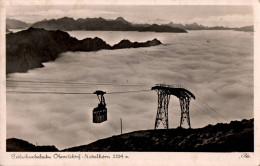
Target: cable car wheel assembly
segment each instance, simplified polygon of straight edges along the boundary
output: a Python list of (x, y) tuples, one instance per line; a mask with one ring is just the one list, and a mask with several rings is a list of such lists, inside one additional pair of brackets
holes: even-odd
[(101, 123), (105, 121), (107, 121), (107, 110), (105, 101), (104, 94), (106, 94), (106, 92), (99, 90), (98, 90), (93, 93), (94, 94), (96, 94), (98, 98), (100, 103), (99, 102), (98, 106), (93, 109), (93, 123)]

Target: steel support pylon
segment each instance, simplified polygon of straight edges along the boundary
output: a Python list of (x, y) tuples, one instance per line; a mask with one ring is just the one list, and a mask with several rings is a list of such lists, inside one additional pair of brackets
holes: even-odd
[(180, 127), (182, 127), (184, 123), (184, 121), (187, 121), (187, 124), (190, 129), (191, 127), (189, 109), (190, 102), (192, 98), (195, 99), (195, 96), (188, 90), (182, 86), (180, 85), (175, 84), (171, 85), (161, 84), (157, 84), (151, 88), (151, 90), (155, 90), (157, 92), (158, 96), (158, 106), (156, 118), (155, 123), (155, 129), (159, 126), (160, 122), (162, 122), (165, 129), (169, 129), (168, 114), (168, 107), (170, 99), (170, 96), (173, 95), (179, 98), (181, 110), (181, 112)]
[(156, 118), (155, 123), (155, 130), (159, 125), (161, 121), (165, 129), (168, 129), (169, 128), (168, 119), (168, 107), (170, 99), (170, 95), (167, 91), (159, 89), (157, 90), (156, 91), (158, 95), (158, 106)]
[(181, 128), (183, 124), (186, 119), (189, 128), (191, 128), (190, 120), (189, 109), (190, 102), (191, 98), (187, 95), (181, 95), (179, 99), (180, 102), (181, 112), (180, 126)]

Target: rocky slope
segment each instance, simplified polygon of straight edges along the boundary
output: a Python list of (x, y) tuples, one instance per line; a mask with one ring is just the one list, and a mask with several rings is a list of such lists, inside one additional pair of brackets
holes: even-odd
[(62, 151), (69, 151), (73, 152), (80, 151), (144, 151), (158, 151), (181, 152), (250, 152), (254, 151), (254, 140), (253, 119), (250, 120), (233, 121), (229, 124), (218, 124), (214, 126), (210, 125), (203, 128), (197, 129), (184, 129), (180, 128), (167, 130), (162, 129), (160, 130), (153, 130), (139, 131), (128, 133), (121, 135), (115, 136), (97, 141), (90, 144), (71, 148)]
[[(80, 152), (87, 151), (91, 152), (132, 151), (162, 152), (254, 152), (254, 119), (250, 120), (234, 121), (228, 124), (223, 124), (209, 125), (205, 127), (197, 129), (186, 129), (180, 128), (165, 130), (166, 129), (137, 131), (120, 135), (114, 136), (96, 141), (87, 145), (78, 146), (62, 150), (64, 152)], [(22, 151), (26, 152), (33, 151), (56, 151), (57, 149), (53, 146), (36, 146), (22, 140), (12, 138), (7, 140), (7, 151)]]
[(156, 39), (142, 43), (135, 42), (133, 43), (127, 40), (124, 40), (114, 46), (111, 46), (101, 39), (96, 37), (94, 38), (87, 38), (82, 40), (78, 40), (72, 37), (67, 33), (59, 30), (55, 31), (50, 31), (31, 27), (29, 29), (15, 33), (6, 34), (6, 73), (21, 72), (25, 72), (30, 69), (36, 68), (43, 67), (43, 62), (53, 61), (58, 57), (60, 53), (68, 51), (97, 51), (101, 49), (111, 49), (130, 48), (145, 47), (154, 46), (162, 43)]
[(6, 150), (9, 152), (56, 152), (59, 150), (54, 146), (36, 146), (26, 141), (19, 139), (13, 138), (9, 138), (11, 139), (7, 139), (6, 144), (7, 145)]

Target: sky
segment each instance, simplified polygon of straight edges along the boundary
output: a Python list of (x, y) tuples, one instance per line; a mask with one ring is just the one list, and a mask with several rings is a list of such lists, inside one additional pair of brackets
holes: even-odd
[(153, 6), (133, 6), (119, 5), (115, 6), (111, 5), (103, 6), (102, 5), (96, 6), (92, 5), (86, 6), (80, 6), (69, 6), (8, 6), (7, 11), (7, 17), (10, 18), (16, 19), (30, 23), (46, 19), (55, 19), (63, 17), (71, 17), (75, 19), (80, 18), (87, 18), (102, 17), (108, 19), (114, 19), (120, 16), (124, 18), (128, 21), (135, 23), (152, 23), (163, 24), (171, 22), (178, 23), (183, 23), (183, 24), (196, 22), (197, 23), (208, 26), (216, 26), (239, 27), (253, 25), (254, 19), (253, 14), (253, 10), (252, 6), (207, 6), (189, 5), (179, 6), (175, 5)]

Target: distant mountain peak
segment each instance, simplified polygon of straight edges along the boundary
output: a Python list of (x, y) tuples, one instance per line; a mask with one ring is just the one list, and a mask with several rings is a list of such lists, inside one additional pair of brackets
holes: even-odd
[(121, 17), (118, 17), (114, 20), (122, 21), (126, 21), (123, 17), (119, 16)]
[(128, 20), (127, 22), (123, 17), (118, 17), (114, 20), (116, 21), (120, 21), (126, 24), (129, 24)]
[(170, 26), (174, 26), (175, 24), (171, 21), (168, 25)]
[(6, 20), (6, 25), (7, 29), (24, 29), (29, 27), (29, 24), (25, 22), (19, 20), (8, 18)]

